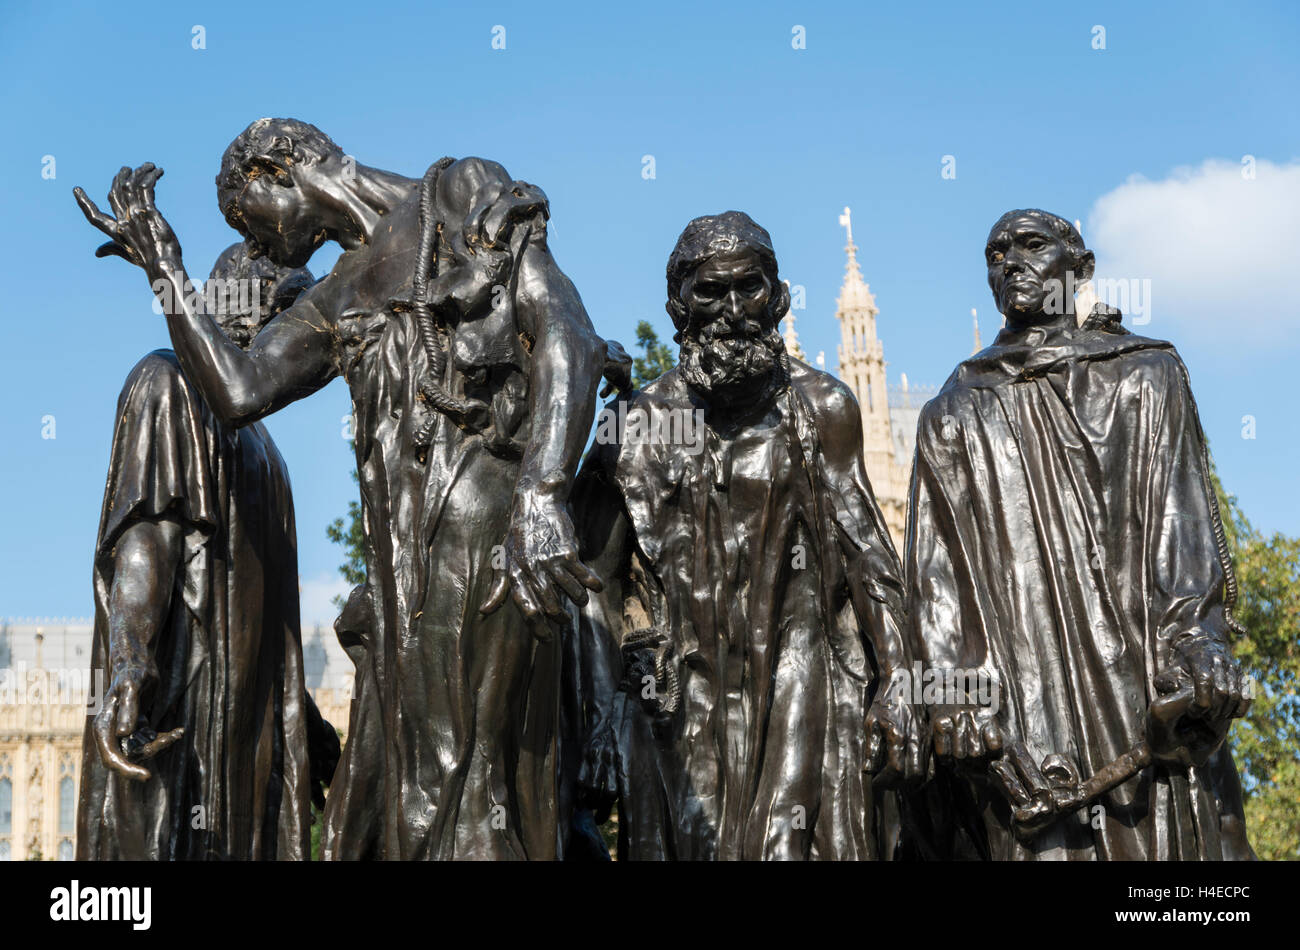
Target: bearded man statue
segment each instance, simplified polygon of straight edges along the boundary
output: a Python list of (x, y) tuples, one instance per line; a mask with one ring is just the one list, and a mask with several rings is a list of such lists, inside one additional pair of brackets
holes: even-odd
[(678, 331), (680, 364), (640, 391), (624, 392), (606, 409), (574, 494), (584, 561), (594, 566), (605, 589), (582, 610), (572, 651), (589, 739), (579, 768), (580, 802), (601, 812), (618, 801), (620, 856), (626, 859), (872, 859), (893, 853), (893, 832), (882, 833), (879, 785), (921, 774), (922, 738), (905, 692), (885, 688), (905, 665), (901, 568), (863, 468), (861, 409), (846, 385), (790, 356), (777, 327), (790, 305), (769, 234), (746, 214), (734, 211), (694, 219), (684, 230), (667, 264), (668, 310)]

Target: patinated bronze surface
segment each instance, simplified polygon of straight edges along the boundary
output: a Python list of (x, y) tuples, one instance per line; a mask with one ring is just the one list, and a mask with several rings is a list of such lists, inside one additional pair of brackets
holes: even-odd
[(668, 304), (681, 344), (681, 364), (638, 392), (626, 392), (607, 407), (575, 494), (584, 552), (605, 585), (581, 612), (576, 653), (589, 739), (581, 767), (583, 802), (604, 811), (618, 801), (620, 857), (632, 859), (865, 859), (891, 855), (897, 827), (882, 827), (868, 770), (887, 780), (921, 773), (922, 734), (909, 703), (883, 688), (905, 664), (901, 569), (863, 468), (860, 408), (845, 384), (789, 356), (777, 328), (790, 303), (767, 232), (740, 212), (694, 219), (685, 229), (668, 263)]
[[(566, 501), (592, 418), (606, 353), (572, 284), (558, 268), (546, 244), (547, 199), (539, 188), (513, 179), (498, 163), (476, 158), (439, 161), (419, 180), (356, 164), (317, 128), (288, 118), (253, 122), (226, 150), (217, 181), (219, 204), (229, 223), (277, 264), (300, 267), (328, 239), (345, 249), (332, 271), (261, 332), (246, 352), (229, 342), (202, 306), (185, 302), (166, 313), (180, 365), (222, 423), (243, 427), (342, 376), (352, 391), (369, 582), (354, 591), (337, 626), (357, 669), (348, 743), (325, 810), (324, 851), (327, 858), (552, 858), (559, 852), (556, 752), (560, 665), (555, 624), (568, 598), (581, 602), (599, 582), (580, 562)], [(183, 289), (186, 279), (178, 242), (153, 203), (159, 168), (122, 169), (111, 190), (112, 218), (77, 193), (88, 218), (112, 239), (106, 249), (143, 267), (151, 282)]]
[[(738, 211), (693, 220), (667, 263), (668, 310), (678, 331), (680, 366), (636, 392), (625, 352), (596, 336), (576, 290), (549, 254), (546, 195), (487, 159), (438, 160), (419, 180), (357, 164), (317, 128), (293, 119), (259, 119), (225, 150), (216, 187), (225, 219), (245, 237), (213, 272), (266, 282), (272, 319), (191, 295), (178, 241), (153, 203), (159, 168), (122, 169), (110, 190), (111, 217), (76, 190), (83, 212), (111, 241), (99, 250), (142, 266), (162, 303), (175, 350), (150, 354), (123, 389), (96, 559), (96, 663), (111, 670), (107, 707), (88, 725), (79, 839), (81, 857), (305, 857), (310, 795), (330, 779), (338, 749), (302, 688), (292, 511), (284, 465), (257, 420), (343, 376), (352, 392), (368, 581), (353, 590), (335, 627), (357, 670), (348, 741), (326, 804), (322, 851), (330, 859), (556, 858), (604, 856), (595, 825), (617, 803), (620, 856), (632, 859), (869, 859), (905, 856), (1035, 860), (1249, 858), (1238, 777), (1222, 738), (1250, 700), (1230, 647), (1236, 591), (1187, 370), (1170, 344), (1128, 333), (1113, 309), (1074, 313), (1072, 287), (1092, 276), (1093, 257), (1069, 222), (1038, 210), (1008, 212), (992, 229), (985, 252), (991, 290), (1008, 323), (993, 345), (964, 362), (920, 415), (904, 565), (900, 565), (863, 469), (861, 412), (844, 384), (790, 356), (776, 327), (790, 304), (768, 233)], [(601, 416), (581, 477), (575, 478), (603, 374), (620, 392)], [(312, 285), (300, 269), (327, 240), (344, 248), (332, 272)], [(964, 688), (932, 697), (917, 687), (926, 671), (955, 671)]]
[[(94, 560), (95, 622), (92, 668), (107, 670), (112, 680), (102, 710), (87, 722), (78, 821), (78, 859), (305, 859), (308, 855), (313, 790), (330, 775), (339, 753), (337, 735), (318, 715), (305, 689), (301, 654), (294, 515), (287, 470), (278, 451), (260, 422), (235, 430), (214, 416), (169, 349), (148, 354), (132, 371), (118, 400), (110, 463)], [(240, 243), (220, 255), (209, 282), (241, 281), (243, 293), (220, 294), (213, 324), (242, 346), (311, 283), (310, 273), (252, 261)]]
[(918, 813), (932, 821), (937, 854), (1010, 860), (1249, 859), (1238, 776), (1222, 737), (1250, 703), (1231, 650), (1235, 588), (1209, 472), (1206, 447), (1184, 365), (1170, 344), (1129, 333), (1117, 312), (1099, 305), (1080, 322), (1068, 288), (1093, 276), (1093, 256), (1070, 223), (1052, 214), (1031, 210), (1009, 212), (992, 227), (986, 250), (989, 285), (1007, 324), (992, 345), (961, 364), (920, 416), (907, 538), (907, 584), (915, 651), (932, 667), (978, 671), (999, 684), (997, 709), (960, 700), (931, 710), (940, 773)]

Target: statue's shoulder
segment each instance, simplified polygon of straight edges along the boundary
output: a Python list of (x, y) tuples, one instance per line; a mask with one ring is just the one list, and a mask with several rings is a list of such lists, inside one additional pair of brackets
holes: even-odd
[(159, 349), (148, 354), (135, 365), (128, 375), (120, 393), (117, 406), (117, 425), (126, 427), (127, 432), (141, 431), (156, 432), (175, 424), (186, 425), (188, 420), (209, 418), (210, 414), (201, 397), (185, 376), (175, 352), (168, 349)]
[(792, 356), (789, 360), (791, 386), (800, 392), (814, 413), (838, 417), (847, 413), (860, 414), (860, 409), (857, 399), (849, 386), (834, 375), (818, 369)]
[(1173, 344), (1167, 341), (1152, 338), (1130, 335), (1131, 346), (1118, 353), (1118, 358), (1124, 361), (1128, 367), (1144, 367), (1157, 374), (1182, 374), (1185, 370), (1185, 365)]
[(158, 349), (147, 354), (137, 362), (128, 375), (122, 389), (123, 399), (132, 394), (138, 398), (150, 392), (161, 390), (189, 389), (189, 387), (176, 354), (171, 349)]
[(179, 360), (173, 349), (161, 348), (150, 352), (140, 359), (133, 369), (131, 373), (152, 374), (165, 376), (180, 372)]
[(973, 405), (973, 389), (964, 380), (963, 368), (968, 360), (957, 366), (935, 396), (923, 404), (919, 412), (918, 421), (922, 424)]
[(651, 412), (660, 409), (685, 407), (692, 403), (692, 397), (680, 368), (675, 366), (640, 389), (630, 392), (628, 396), (629, 409), (638, 408)]
[(1140, 380), (1159, 390), (1187, 388), (1189, 376), (1186, 367), (1173, 344), (1168, 341), (1139, 335), (1125, 329), (1107, 332), (1086, 325), (1081, 332), (1081, 357), (1089, 362), (1089, 373), (1096, 378), (1108, 378), (1116, 385)]

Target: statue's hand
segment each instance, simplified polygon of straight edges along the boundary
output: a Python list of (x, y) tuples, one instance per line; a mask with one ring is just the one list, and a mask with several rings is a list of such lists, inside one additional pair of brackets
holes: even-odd
[[(1172, 667), (1181, 669), (1193, 691), (1193, 697), (1186, 714), (1203, 720), (1213, 731), (1225, 734), (1233, 719), (1245, 716), (1251, 704), (1249, 681), (1223, 641), (1206, 636), (1193, 634), (1176, 641), (1172, 650)], [(1179, 686), (1175, 684), (1162, 685), (1161, 681), (1169, 679), (1170, 673), (1165, 673), (1157, 679), (1157, 690), (1166, 693), (1176, 692)]]
[(918, 781), (924, 778), (928, 757), (926, 729), (903, 690), (886, 688), (879, 691), (866, 715), (864, 725), (867, 743), (865, 770), (872, 774), (874, 783), (886, 787), (902, 782)]
[(1080, 801), (1081, 793), (1078, 771), (1068, 759), (1058, 754), (1048, 754), (1039, 766), (1023, 740), (1009, 739), (1004, 742), (1006, 752), (988, 764), (988, 773), (1011, 807), (1014, 833), (1027, 842), (1049, 825), (1061, 814), (1077, 807)]
[(509, 189), (501, 194), (483, 213), (477, 222), (466, 221), (466, 232), (476, 235), (483, 244), (508, 248), (516, 225), (541, 215), (543, 223), (549, 214), (549, 205), (545, 193), (537, 186), (521, 181), (514, 181)]
[(435, 310), (442, 309), (463, 315), (483, 313), (487, 308), (497, 309), (510, 303), (509, 286), (513, 259), (508, 249), (480, 246), (471, 254), (443, 271), (428, 283), (427, 300)]
[(124, 166), (115, 178), (109, 193), (109, 201), (114, 216), (104, 214), (80, 187), (74, 188), (74, 195), (83, 213), (91, 224), (111, 239), (96, 250), (96, 257), (119, 256), (152, 274), (165, 265), (179, 265), (181, 260), (180, 244), (171, 228), (156, 207), (154, 201), (154, 186), (164, 172), (149, 162), (134, 170)]
[(143, 782), (150, 778), (151, 773), (145, 766), (131, 760), (149, 760), (183, 737), (183, 729), (178, 728), (159, 735), (142, 721), (139, 712), (140, 697), (146, 682), (154, 675), (146, 663), (124, 663), (115, 665), (113, 679), (99, 711), (94, 718), (92, 728), (101, 757), (107, 767), (130, 779)]
[(1250, 683), (1222, 642), (1208, 638), (1191, 635), (1176, 643), (1172, 651), (1173, 663), (1154, 678), (1156, 695), (1148, 707), (1146, 730), (1148, 745), (1154, 760), (1167, 765), (1184, 767), (1203, 764), (1224, 740), (1234, 718), (1245, 716), (1251, 704)]
[(616, 391), (627, 391), (632, 389), (632, 373), (634, 361), (619, 342), (607, 339), (605, 364), (602, 375), (606, 382), (600, 393), (600, 398), (606, 398)]
[[(508, 593), (527, 618), (536, 619), (544, 615), (557, 620), (565, 617), (564, 596), (580, 606), (587, 604), (588, 592), (604, 589), (599, 579), (578, 557), (578, 546), (567, 507), (548, 492), (526, 488), (517, 490), (514, 510), (504, 546), (505, 569), (497, 573), (491, 593), (480, 609), (486, 615), (502, 606)], [(550, 634), (548, 624), (536, 624), (533, 630), (542, 638)]]
[(931, 720), (934, 753), (938, 758), (982, 767), (1002, 753), (1004, 742), (1002, 733), (990, 711), (984, 708), (958, 705), (939, 705), (934, 708)]

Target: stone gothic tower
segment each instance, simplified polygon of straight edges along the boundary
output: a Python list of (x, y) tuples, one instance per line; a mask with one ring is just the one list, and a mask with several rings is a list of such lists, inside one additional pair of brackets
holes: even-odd
[(806, 362), (807, 358), (799, 343), (795, 326), (795, 316), (792, 309), (783, 320), (784, 327), (783, 336), (787, 352), (793, 357)]
[(852, 234), (850, 209), (846, 207), (839, 220), (847, 233), (845, 277), (837, 303), (836, 318), (840, 322), (842, 341), (838, 349), (838, 375), (853, 391), (859, 402), (863, 421), (864, 459), (867, 474), (896, 546), (901, 546), (905, 528), (908, 471), (897, 461), (891, 424), (883, 346), (876, 333), (877, 307), (873, 296), (859, 269)]

